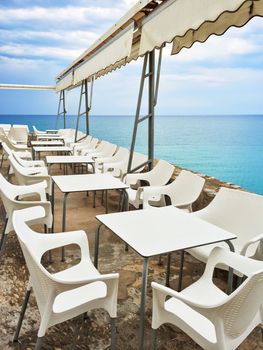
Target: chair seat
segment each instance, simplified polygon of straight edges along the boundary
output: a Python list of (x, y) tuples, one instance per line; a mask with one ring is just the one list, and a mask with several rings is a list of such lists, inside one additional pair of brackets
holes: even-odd
[(63, 292), (56, 297), (53, 306), (53, 313), (62, 313), (85, 304), (93, 300), (100, 298), (104, 298), (107, 294), (107, 288), (104, 282), (99, 281), (97, 282), (93, 282), (87, 285), (76, 288), (69, 291)]
[[(190, 327), (205, 338), (212, 343), (216, 343), (216, 335), (215, 328), (212, 322), (204, 316), (199, 313), (193, 309), (183, 302), (173, 297), (165, 302), (165, 307), (166, 311), (176, 314), (176, 318), (177, 318), (188, 326), (186, 327)], [(193, 301), (195, 300), (199, 303), (203, 303), (206, 305), (213, 304), (219, 302), (221, 302), (227, 298), (227, 295), (215, 286), (216, 285), (210, 284), (208, 285), (207, 281), (201, 279), (196, 282), (187, 288), (183, 290), (180, 294), (184, 295)]]
[[(216, 343), (216, 337), (215, 328), (213, 324), (206, 318), (199, 313), (192, 309), (187, 305), (180, 301), (174, 298), (170, 298), (165, 304), (165, 310), (174, 314), (176, 313), (176, 317), (182, 322), (189, 326), (209, 341), (209, 342)], [(184, 328), (180, 325), (182, 329)]]
[(94, 266), (89, 259), (85, 259), (83, 258), (80, 263), (71, 267), (61, 271), (53, 274), (54, 277), (58, 278), (61, 282), (66, 281), (70, 281), (70, 282), (74, 281), (78, 281), (84, 279), (88, 276), (90, 277), (88, 278), (93, 278), (99, 276), (100, 274), (96, 268)]

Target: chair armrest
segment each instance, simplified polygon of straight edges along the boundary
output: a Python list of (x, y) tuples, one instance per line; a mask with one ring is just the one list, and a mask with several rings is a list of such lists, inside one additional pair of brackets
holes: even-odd
[(95, 164), (97, 165), (105, 163), (111, 163), (112, 159), (112, 157), (101, 157), (98, 159), (96, 159)]
[(127, 174), (125, 180), (126, 184), (131, 185), (131, 184), (135, 185), (139, 182), (137, 181), (143, 180), (148, 181), (149, 185), (150, 183), (150, 177), (148, 173), (133, 173), (131, 174)]
[(248, 248), (249, 248), (249, 246), (259, 242), (262, 241), (263, 241), (263, 233), (261, 234), (260, 234), (254, 237), (247, 242), (243, 247), (240, 253), (240, 254), (245, 256)]
[(47, 184), (46, 180), (44, 181), (33, 184), (25, 186), (14, 185), (15, 187), (14, 198), (18, 196), (28, 195), (35, 194), (39, 194), (41, 200), (44, 201), (46, 200), (46, 194), (45, 189), (47, 188)]
[(153, 196), (169, 195), (166, 190), (166, 186), (151, 186), (147, 187), (148, 186), (144, 187), (143, 202), (143, 208), (151, 207), (150, 203), (149, 205), (149, 200), (151, 200)]
[(42, 160), (31, 160), (33, 161), (28, 160), (27, 163), (28, 166), (31, 167), (38, 167), (45, 168), (46, 166), (44, 161)]
[(28, 222), (30, 224), (38, 223), (40, 222), (45, 223), (50, 229), (52, 226), (53, 218), (51, 210), (51, 203), (48, 201), (21, 201), (13, 200), (13, 208), (14, 212), (16, 210), (27, 209), (31, 207), (41, 206), (44, 210), (44, 215), (41, 217), (29, 219)]
[[(216, 308), (223, 304), (224, 304), (225, 301), (221, 301), (220, 303), (213, 304), (209, 304), (199, 303), (185, 296), (182, 292), (178, 292), (155, 282), (152, 282), (151, 285), (153, 289), (153, 302), (154, 304), (156, 297), (160, 303), (164, 305), (167, 296), (175, 298), (183, 302), (194, 309), (200, 311), (200, 309), (210, 309)], [(198, 294), (196, 297), (197, 301), (198, 299)], [(228, 297), (227, 295), (226, 298)]]
[(118, 173), (119, 171), (119, 175), (116, 175), (120, 177), (121, 177), (123, 173), (122, 169), (125, 164), (125, 161), (118, 161), (120, 162), (104, 163), (103, 162), (102, 169), (102, 173), (109, 172), (109, 173), (117, 171)]
[[(232, 252), (224, 248), (220, 247), (215, 247), (210, 254), (205, 268), (204, 275), (203, 273), (204, 278), (209, 278), (212, 280), (214, 269), (218, 264), (223, 264), (232, 268), (249, 277), (253, 272), (259, 270), (257, 269), (262, 269), (262, 261), (258, 261), (254, 259), (250, 259), (237, 253)], [(191, 215), (193, 214), (188, 214)]]
[(72, 281), (73, 280), (69, 281), (62, 280), (52, 274), (50, 277), (54, 282), (61, 284), (70, 286), (75, 285), (83, 285), (94, 282), (99, 281), (103, 281), (105, 282), (111, 280), (118, 280), (119, 278), (119, 274), (117, 273), (111, 273), (109, 274), (99, 274), (98, 276), (90, 278), (80, 280)]

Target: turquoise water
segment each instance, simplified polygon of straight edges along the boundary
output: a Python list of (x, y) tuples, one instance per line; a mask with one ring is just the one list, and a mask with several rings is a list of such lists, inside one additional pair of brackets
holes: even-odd
[[(155, 158), (164, 159), (174, 164), (206, 174), (228, 182), (234, 183), (256, 193), (263, 194), (263, 115), (246, 115), (242, 116), (157, 116), (155, 122)], [(127, 116), (90, 116), (91, 135), (104, 139), (125, 147), (129, 147), (131, 142), (133, 117)], [(34, 124), (40, 129), (52, 128), (56, 127), (56, 116), (27, 116), (11, 115), (9, 116), (0, 116), (0, 123), (7, 123), (28, 124), (31, 128)], [(146, 152), (147, 136), (142, 127), (139, 132), (136, 149), (142, 152)], [(69, 116), (67, 120), (68, 127), (75, 127), (75, 117)], [(58, 126), (62, 128), (62, 117)]]

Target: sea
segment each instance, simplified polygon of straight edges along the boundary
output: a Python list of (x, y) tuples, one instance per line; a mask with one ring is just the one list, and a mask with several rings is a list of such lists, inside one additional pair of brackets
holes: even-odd
[[(200, 116), (155, 116), (155, 159), (164, 159), (179, 166), (196, 171), (202, 174), (211, 176), (223, 181), (230, 182), (248, 190), (263, 195), (263, 115), (210, 115)], [(130, 147), (134, 120), (134, 116), (90, 115), (90, 133), (95, 137), (109, 141), (123, 147)], [(63, 127), (63, 118), (52, 115), (0, 115), (0, 123), (27, 124), (31, 130), (33, 125), (42, 130)], [(146, 121), (139, 126), (136, 148), (137, 151), (147, 154), (147, 141)], [(67, 116), (67, 127), (75, 128), (76, 122), (76, 116)], [(83, 117), (80, 123), (80, 129), (84, 130), (85, 121)]]

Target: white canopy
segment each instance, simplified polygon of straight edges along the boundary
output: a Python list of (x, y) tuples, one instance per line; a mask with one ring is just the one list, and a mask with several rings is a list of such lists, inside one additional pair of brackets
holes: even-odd
[(124, 30), (111, 41), (104, 46), (93, 55), (83, 64), (78, 67), (74, 72), (74, 85), (78, 84), (79, 82), (92, 76), (107, 68), (108, 68), (121, 61), (129, 56), (131, 51), (133, 35), (134, 28), (134, 24), (132, 24)]
[[(108, 73), (151, 51), (155, 48), (161, 48), (165, 43), (173, 42), (172, 54), (177, 54), (183, 47), (190, 48), (196, 41), (203, 42), (212, 34), (221, 35), (231, 26), (241, 27), (249, 21), (253, 16), (263, 16), (263, 0), (166, 0), (141, 0), (114, 26), (118, 29), (119, 33), (112, 38), (113, 29), (109, 30), (109, 35), (103, 35), (104, 42), (98, 41), (98, 46), (92, 45), (91, 49), (86, 50), (79, 61), (75, 60), (70, 66), (62, 72), (57, 83), (57, 92), (79, 84), (83, 79), (88, 79), (92, 76), (98, 77)], [(92, 50), (92, 55), (87, 58), (84, 54)], [(124, 27), (124, 23), (129, 23), (129, 25)], [(134, 23), (136, 23), (136, 30), (134, 30)]]
[(184, 47), (190, 48), (196, 41), (203, 42), (212, 34), (220, 35), (224, 33), (229, 27), (234, 26), (241, 27), (253, 17), (263, 15), (263, 0), (250, 1), (246, 0), (171, 0), (161, 6), (146, 19), (142, 27), (142, 31), (141, 38), (139, 55), (143, 55), (147, 52), (151, 51), (155, 48), (160, 48), (164, 43), (173, 41), (173, 45), (172, 54), (176, 54)]

